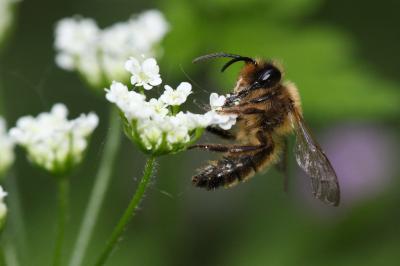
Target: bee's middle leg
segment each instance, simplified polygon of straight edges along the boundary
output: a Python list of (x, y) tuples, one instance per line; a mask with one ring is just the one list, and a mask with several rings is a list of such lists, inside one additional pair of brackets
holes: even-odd
[(224, 130), (218, 127), (212, 126), (208, 126), (206, 129), (207, 131), (220, 137), (224, 139), (227, 139), (232, 140), (236, 139), (236, 138), (235, 134), (230, 131)]

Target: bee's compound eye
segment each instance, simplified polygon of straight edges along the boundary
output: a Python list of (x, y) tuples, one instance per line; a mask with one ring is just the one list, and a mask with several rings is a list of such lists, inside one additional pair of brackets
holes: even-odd
[(275, 85), (280, 82), (281, 78), (281, 73), (276, 67), (270, 66), (269, 65), (260, 75), (258, 81), (264, 87), (271, 87)]

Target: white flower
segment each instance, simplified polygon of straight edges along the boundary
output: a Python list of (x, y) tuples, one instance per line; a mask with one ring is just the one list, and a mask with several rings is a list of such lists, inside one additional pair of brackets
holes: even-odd
[(228, 130), (232, 128), (232, 127), (236, 122), (237, 115), (231, 114), (220, 114), (214, 111), (209, 111), (209, 112), (205, 114), (209, 116), (211, 120), (210, 124), (214, 125), (218, 125), (221, 128), (225, 130)]
[[(124, 124), (126, 130), (127, 136), (145, 152), (155, 155), (159, 155), (181, 151), (185, 149), (200, 137), (204, 129), (208, 126), (213, 125), (217, 125), (224, 129), (229, 129), (236, 123), (236, 115), (231, 115), (219, 114), (216, 110), (223, 105), (225, 101), (225, 97), (213, 93), (210, 97), (210, 104), (214, 110), (212, 110), (204, 114), (194, 114), (190, 112), (178, 112), (177, 107), (186, 101), (188, 96), (192, 93), (192, 87), (190, 83), (182, 82), (175, 90), (166, 84), (165, 90), (159, 99), (153, 98), (148, 101), (144, 95), (134, 91), (130, 91), (126, 85), (118, 82), (112, 82), (110, 89), (106, 89), (106, 99), (115, 104), (120, 110), (126, 120)], [(137, 73), (132, 77), (135, 79), (132, 83), (137, 84), (138, 80), (143, 78), (142, 67), (137, 59), (131, 58), (126, 64), (126, 68), (132, 73)], [(157, 65), (156, 61), (154, 59), (153, 65)], [(157, 66), (157, 74), (159, 70)]]
[(190, 83), (186, 82), (182, 82), (177, 88), (176, 90), (173, 90), (170, 86), (166, 85), (164, 86), (165, 90), (163, 94), (161, 95), (160, 100), (166, 104), (171, 106), (175, 106), (180, 105), (185, 102), (187, 98), (192, 92), (192, 87)]
[(84, 58), (79, 58), (76, 63), (76, 68), (77, 70), (82, 76), (91, 86), (96, 87), (102, 86), (104, 81), (104, 77), (102, 71), (101, 66), (99, 65), (96, 53), (93, 51), (87, 53)]
[(96, 114), (92, 113), (85, 115), (83, 114), (77, 118), (72, 120), (67, 120), (68, 111), (65, 105), (61, 104), (55, 104), (49, 113), (40, 113), (37, 117), (27, 116), (18, 119), (16, 127), (10, 129), (10, 134), (17, 144), (21, 145), (27, 152), (30, 160), (37, 165), (53, 173), (62, 174), (78, 163), (82, 160), (83, 154), (87, 147), (87, 143), (88, 139), (98, 124), (98, 118)]
[(220, 110), (221, 108), (224, 104), (226, 100), (226, 97), (221, 95), (220, 97), (217, 93), (211, 93), (210, 98), (210, 104), (211, 110)]
[(137, 86), (143, 86), (144, 89), (149, 90), (155, 86), (160, 85), (162, 81), (160, 77), (159, 71), (159, 67), (156, 60), (153, 58), (147, 58), (141, 63), (135, 58), (131, 57), (125, 64), (125, 69), (132, 74), (131, 79), (131, 84)]
[(76, 70), (81, 73), (84, 78), (93, 86), (101, 86), (103, 75), (99, 62), (97, 45), (99, 41), (99, 34), (100, 30), (95, 21), (91, 19), (87, 19), (77, 16), (72, 18), (65, 18), (61, 20), (56, 24), (55, 33), (55, 49), (59, 51), (55, 58), (56, 63), (59, 67), (69, 71)]
[(14, 156), (14, 143), (7, 133), (5, 120), (1, 117), (0, 118), (0, 170), (0, 175), (4, 174), (14, 161), (15, 157)]
[(95, 48), (96, 43), (98, 38), (99, 29), (96, 23), (93, 19), (87, 19), (79, 17), (75, 17), (73, 18), (65, 18), (59, 21), (56, 26), (55, 35), (55, 48), (61, 51), (66, 54), (70, 54), (72, 56), (80, 56), (85, 55), (85, 53)]
[[(128, 104), (129, 100), (129, 91), (127, 86), (119, 82), (113, 81), (110, 87), (110, 89), (105, 89), (106, 93), (106, 99), (111, 102), (116, 104), (121, 110), (125, 109)], [(144, 96), (141, 97), (144, 98)]]
[[(123, 59), (116, 56), (112, 56), (109, 54), (104, 53), (102, 57), (101, 58), (101, 65), (104, 76), (102, 77), (108, 80), (121, 80), (125, 81), (129, 79), (129, 74), (125, 69), (123, 64), (124, 60)], [(125, 59), (131, 55), (131, 54), (124, 56), (124, 59)]]
[(173, 145), (176, 144), (184, 144), (190, 141), (190, 137), (188, 133), (189, 133), (187, 128), (183, 126), (178, 126), (180, 127), (173, 128), (175, 129), (167, 132), (167, 141), (170, 142), (168, 143)]
[(155, 116), (165, 117), (168, 113), (169, 111), (166, 104), (160, 100), (158, 99), (153, 98), (151, 99), (150, 100), (148, 104), (152, 108), (154, 113), (152, 114)]
[(57, 54), (55, 60), (56, 64), (61, 68), (66, 70), (71, 71), (75, 69), (75, 61), (74, 57), (67, 53), (63, 52)]
[(212, 116), (207, 113), (205, 114), (194, 114), (190, 112), (180, 112), (175, 116), (180, 119), (181, 123), (185, 125), (188, 129), (189, 130), (193, 130), (197, 128), (205, 128), (210, 125), (210, 124), (212, 120)]
[(108, 79), (109, 80), (127, 80), (129, 76), (128, 72), (124, 69), (124, 61), (131, 56), (138, 56), (141, 54), (153, 54), (150, 51), (152, 44), (146, 43), (146, 49), (142, 48), (143, 38), (134, 33), (130, 22), (119, 22), (103, 30), (100, 35), (99, 48), (101, 51), (101, 61), (104, 72)]
[(7, 213), (7, 207), (5, 203), (4, 204), (4, 199), (7, 195), (7, 191), (6, 193), (1, 185), (0, 188), (0, 229), (4, 223), (5, 218)]
[[(78, 70), (82, 75), (92, 86), (97, 87), (102, 86), (104, 82), (110, 82), (114, 80), (126, 81), (129, 77), (124, 67), (124, 63), (126, 59), (132, 56), (136, 57), (143, 55), (148, 57), (156, 55), (157, 45), (167, 33), (169, 27), (162, 13), (156, 10), (150, 10), (143, 13), (124, 22), (119, 22), (102, 30), (98, 28), (95, 21), (91, 19), (82, 18), (78, 16), (63, 19), (57, 23), (55, 30), (55, 42), (54, 46), (57, 51), (56, 60), (57, 65), (62, 68), (68, 70)], [(148, 63), (140, 66), (143, 70), (144, 76), (140, 76), (137, 82), (139, 86), (143, 86), (148, 89), (161, 83), (161, 81), (154, 71), (159, 67)], [(143, 85), (139, 84), (143, 81)]]
[(236, 122), (237, 115), (231, 114), (221, 114), (217, 112), (223, 108), (221, 107), (225, 104), (226, 98), (226, 97), (222, 95), (220, 96), (216, 93), (211, 93), (210, 98), (210, 103), (211, 111), (207, 112), (207, 114), (206, 114), (211, 121), (210, 124), (217, 125), (221, 128), (225, 130), (228, 130), (232, 128), (232, 127)]
[(144, 39), (147, 39), (147, 42), (152, 43), (159, 42), (164, 36), (168, 31), (169, 27), (163, 15), (160, 11), (156, 10), (149, 10), (144, 12), (137, 17), (136, 23), (136, 27), (141, 30)]
[(210, 103), (211, 111), (210, 111), (206, 114), (209, 118), (211, 120), (210, 124), (217, 125), (221, 128), (225, 130), (229, 130), (236, 122), (237, 115), (233, 114), (222, 114), (218, 113), (219, 109), (220, 111), (226, 100), (226, 96), (220, 96), (216, 93), (211, 93), (210, 98)]
[(163, 133), (158, 125), (154, 121), (150, 120), (140, 120), (138, 124), (137, 129), (140, 135), (140, 137), (146, 149), (150, 150), (154, 150), (158, 149), (162, 142), (162, 135)]

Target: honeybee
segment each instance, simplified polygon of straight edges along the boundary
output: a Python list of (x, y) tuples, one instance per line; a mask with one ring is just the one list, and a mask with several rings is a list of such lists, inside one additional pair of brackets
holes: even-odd
[(226, 145), (222, 144), (198, 144), (190, 147), (223, 153), (222, 159), (211, 162), (200, 170), (192, 179), (193, 185), (211, 190), (222, 186), (230, 188), (241, 181), (246, 181), (256, 173), (272, 165), (277, 165), (280, 169), (284, 168), (287, 144), (286, 138), (294, 132), (296, 139), (294, 152), (297, 163), (311, 179), (311, 185), (314, 197), (330, 205), (338, 206), (340, 199), (340, 191), (337, 176), (331, 164), (323, 151), (304, 122), (298, 88), (291, 82), (283, 81), (283, 68), (273, 61), (253, 58), (227, 53), (213, 53), (196, 58), (193, 63), (216, 58), (232, 58), (222, 66), (222, 72), (234, 63), (241, 62), (245, 64), (241, 70), (232, 94), (226, 100), (219, 112), (223, 114), (237, 114), (236, 130), (226, 131), (216, 127), (208, 127), (207, 130), (223, 138), (235, 141), (235, 144)]

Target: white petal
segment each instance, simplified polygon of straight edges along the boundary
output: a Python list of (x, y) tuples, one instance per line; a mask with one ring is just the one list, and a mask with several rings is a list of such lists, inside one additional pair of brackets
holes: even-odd
[(130, 79), (132, 85), (139, 86), (140, 86), (138, 83), (139, 81), (137, 76), (136, 75), (132, 75)]
[(218, 109), (223, 106), (226, 100), (225, 96), (218, 96), (218, 94), (216, 93), (211, 93), (210, 98), (210, 106), (212, 110)]
[(144, 83), (143, 86), (144, 89), (146, 90), (150, 90), (154, 87), (146, 83)]
[(151, 79), (149, 83), (153, 86), (157, 86), (161, 84), (162, 82), (161, 78), (160, 77), (156, 77), (152, 79), (152, 81)]
[(141, 67), (139, 61), (135, 58), (131, 57), (128, 61), (125, 62), (125, 69), (133, 74), (137, 74), (141, 71)]
[(71, 71), (71, 70), (75, 69), (75, 61), (73, 57), (70, 54), (66, 53), (60, 53), (56, 55), (55, 61), (58, 66), (63, 69)]
[(142, 64), (142, 70), (146, 75), (150, 76), (157, 75), (159, 72), (159, 66), (157, 65), (157, 61), (153, 58), (147, 58)]
[(177, 92), (178, 91), (181, 93), (185, 94), (186, 96), (190, 94), (191, 92), (192, 94), (192, 85), (190, 83), (186, 82), (181, 82), (177, 88)]

